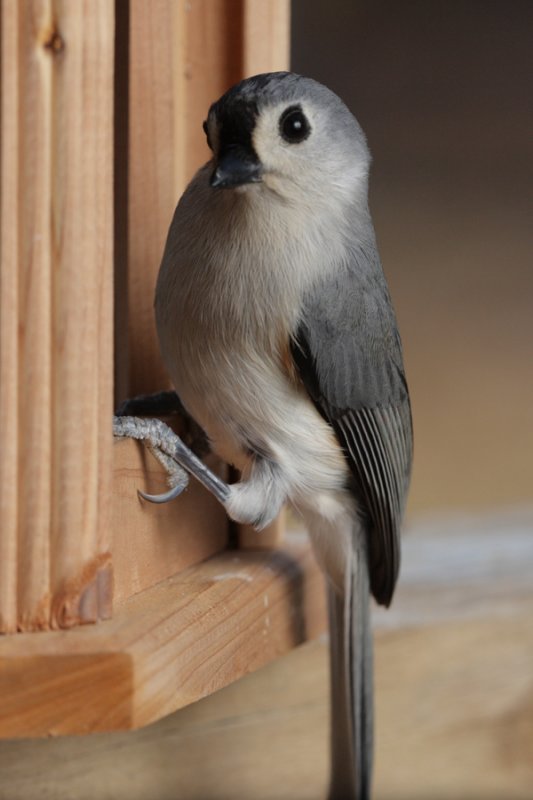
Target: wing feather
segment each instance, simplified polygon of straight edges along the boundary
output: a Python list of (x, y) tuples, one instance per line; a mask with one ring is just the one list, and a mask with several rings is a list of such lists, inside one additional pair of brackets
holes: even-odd
[(403, 515), (410, 474), (411, 452), (410, 438), (405, 436), (405, 427), (410, 425), (410, 413), (403, 413), (396, 407), (363, 408), (358, 411), (349, 410), (331, 422), (346, 453), (355, 481), (355, 494), (370, 520), (369, 550), (371, 569), (371, 588), (378, 602), (388, 605), (392, 597), (399, 569), (400, 557), (399, 532)]
[[(361, 274), (347, 271), (344, 277), (347, 285), (322, 286), (309, 298), (291, 345), (291, 353), (300, 378), (321, 414), (331, 424), (344, 451), (352, 473), (354, 494), (367, 525), (371, 590), (379, 603), (390, 605), (400, 565), (400, 530), (410, 476), (412, 456), (412, 429), (409, 397), (403, 369), (401, 345), (392, 308), (380, 266), (373, 262), (366, 284), (361, 286)], [(333, 293), (337, 300), (334, 306), (326, 303)], [(354, 293), (354, 284), (360, 291)]]

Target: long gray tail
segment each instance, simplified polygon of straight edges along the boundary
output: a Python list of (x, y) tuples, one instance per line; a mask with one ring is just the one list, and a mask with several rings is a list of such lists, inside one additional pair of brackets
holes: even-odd
[(340, 595), (332, 586), (328, 587), (330, 635), (331, 719), (331, 778), (329, 800), (366, 800), (370, 799), (373, 755), (373, 661), (369, 603), (370, 597), (368, 569), (364, 536), (357, 536), (346, 570), (344, 597)]

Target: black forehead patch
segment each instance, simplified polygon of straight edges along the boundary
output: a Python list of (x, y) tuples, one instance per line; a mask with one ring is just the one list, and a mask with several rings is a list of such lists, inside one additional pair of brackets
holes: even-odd
[(276, 99), (281, 99), (283, 85), (291, 83), (298, 77), (286, 72), (260, 74), (244, 80), (230, 88), (220, 99), (211, 106), (209, 114), (215, 113), (217, 119), (221, 147), (233, 144), (239, 144), (252, 151), (252, 134), (261, 108)]
[(252, 143), (252, 135), (258, 115), (257, 103), (251, 98), (240, 97), (235, 95), (225, 95), (211, 107), (211, 112), (215, 113), (218, 125), (220, 146), (222, 149), (230, 145), (240, 145), (249, 150), (253, 150)]

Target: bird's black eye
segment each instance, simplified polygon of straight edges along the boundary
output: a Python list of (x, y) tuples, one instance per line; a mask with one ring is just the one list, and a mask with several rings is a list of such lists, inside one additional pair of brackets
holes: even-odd
[(202, 125), (204, 133), (205, 133), (207, 141), (207, 143), (210, 149), (212, 149), (209, 134), (208, 124), (207, 120), (205, 120)]
[(281, 135), (288, 143), (295, 144), (304, 141), (309, 135), (311, 131), (311, 127), (307, 118), (299, 106), (292, 106), (285, 110), (280, 118), (279, 125)]

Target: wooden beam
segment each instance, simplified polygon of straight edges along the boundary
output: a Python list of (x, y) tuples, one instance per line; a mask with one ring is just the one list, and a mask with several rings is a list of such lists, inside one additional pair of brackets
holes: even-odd
[(113, 125), (114, 7), (106, 0), (94, 0), (78, 4), (63, 0), (54, 4), (56, 27), (52, 36), (60, 37), (54, 100), (53, 184), (54, 302), (53, 355), (54, 375), (51, 543), (52, 625), (67, 625), (107, 616), (110, 612), (111, 588), (106, 557), (110, 549), (110, 494), (112, 459), (111, 440), (113, 337), (112, 319), (113, 299)]
[(0, 631), (27, 630), (70, 625), (108, 615), (110, 606), (109, 525), (111, 459), (113, 210), (112, 187), (114, 7), (105, 0), (72, 4), (66, 0), (4, 0), (1, 5), (2, 53), (2, 130), (1, 153), (2, 240), (1, 295), (2, 339), (0, 358), (3, 445), (0, 451)]
[[(0, 452), (0, 633), (15, 631), (17, 627), (18, 481), (19, 444), (18, 437), (18, 411), (19, 313), (19, 280), (17, 267), (19, 259), (19, 246), (18, 225), (20, 196), (16, 157), (20, 135), (18, 114), (20, 61), (19, 56), (19, 22), (17, 4), (3, 2), (1, 8), (1, 92), (0, 189), (1, 209), (0, 314), (0, 438), (2, 445)], [(9, 197), (9, 207), (4, 199)]]
[[(425, 520), (405, 532), (402, 577), (391, 609), (377, 615), (375, 636), (376, 706), (374, 795), (378, 798), (482, 798), (492, 800), (530, 798), (533, 781), (533, 623), (533, 514), (516, 510), (500, 514), (447, 516), (438, 522)], [(0, 741), (1, 796), (14, 800), (69, 800), (73, 797), (107, 800), (111, 796), (133, 798), (214, 798), (222, 794), (235, 800), (313, 800), (327, 795), (329, 691), (327, 643), (321, 637), (222, 690), (140, 731), (110, 733), (104, 736)]]
[(50, 632), (35, 636), (26, 634), (0, 639), (0, 736), (11, 738), (137, 728), (211, 693), (276, 658), (325, 630), (325, 601), (322, 578), (306, 539), (298, 535), (281, 550), (262, 552), (227, 551), (166, 580), (126, 600), (116, 611), (112, 620), (66, 632)]
[(180, 145), (175, 127), (175, 108), (180, 100), (180, 76), (176, 65), (180, 46), (176, 21), (179, 5), (178, 0), (158, 0), (148, 3), (144, 0), (131, 0), (129, 12), (130, 37), (129, 51), (128, 264), (128, 300), (127, 319), (118, 319), (118, 325), (128, 329), (128, 353), (118, 353), (119, 358), (128, 357), (129, 363), (126, 396), (162, 390), (170, 385), (161, 360), (155, 328), (153, 301), (156, 279), (170, 221), (180, 192), (177, 183), (177, 155)]

